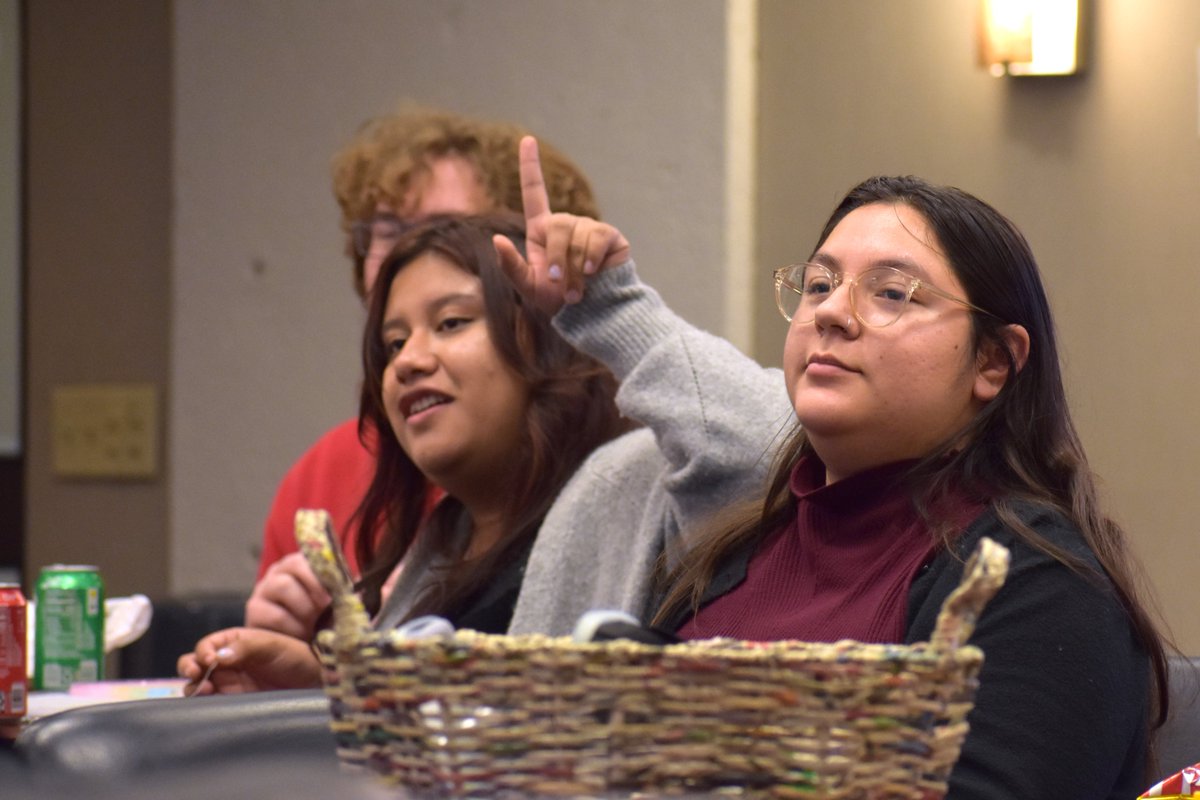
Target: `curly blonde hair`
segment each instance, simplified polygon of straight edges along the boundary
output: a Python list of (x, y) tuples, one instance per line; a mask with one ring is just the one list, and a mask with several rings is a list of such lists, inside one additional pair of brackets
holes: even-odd
[[(351, 141), (333, 159), (333, 189), (342, 214), (341, 225), (347, 236), (347, 253), (354, 261), (354, 283), (360, 295), (365, 293), (362, 258), (355, 254), (350, 235), (353, 224), (371, 217), (380, 201), (398, 207), (413, 182), (424, 174), (434, 160), (449, 155), (461, 157), (474, 167), (487, 196), (497, 209), (522, 210), (518, 162), (518, 141), (531, 131), (513, 123), (477, 119), (443, 110), (406, 105), (397, 112), (366, 121)], [(577, 165), (550, 144), (539, 142), (541, 160), (552, 209), (599, 219), (600, 215), (589, 181)]]

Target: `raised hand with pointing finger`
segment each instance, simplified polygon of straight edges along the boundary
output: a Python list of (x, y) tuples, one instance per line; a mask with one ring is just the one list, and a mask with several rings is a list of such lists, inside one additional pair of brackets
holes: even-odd
[(545, 313), (553, 315), (565, 304), (577, 302), (582, 298), (587, 277), (630, 258), (629, 242), (615, 227), (591, 218), (551, 211), (542, 173), (536, 138), (527, 135), (520, 142), (519, 162), (526, 231), (526, 257), (522, 257), (511, 241), (502, 236), (495, 236), (494, 242), (505, 271), (518, 289)]

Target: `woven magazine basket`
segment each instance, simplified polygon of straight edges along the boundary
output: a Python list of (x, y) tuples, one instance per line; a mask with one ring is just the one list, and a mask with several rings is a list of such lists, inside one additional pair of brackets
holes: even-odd
[(454, 636), (414, 639), (372, 629), (350, 579), (325, 511), (299, 511), (295, 531), (303, 552), (334, 600), (334, 627), (318, 636), (340, 760), (379, 773), (402, 794), (435, 797), (595, 796), (706, 794), (718, 796), (825, 798), (940, 798), (960, 750), (984, 654), (966, 643), (981, 609), (1004, 581), (1009, 553), (985, 538), (966, 566), (962, 584), (946, 599), (931, 642), (908, 645), (785, 642), (759, 643), (722, 639), (658, 646), (622, 640), (588, 643), (537, 635), (499, 636), (459, 630)]

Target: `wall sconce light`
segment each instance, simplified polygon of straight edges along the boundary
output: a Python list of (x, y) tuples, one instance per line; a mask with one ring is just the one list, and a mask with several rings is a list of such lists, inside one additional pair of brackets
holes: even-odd
[(979, 43), (980, 63), (997, 76), (1067, 75), (1077, 73), (1082, 65), (1081, 21), (1083, 0), (981, 0)]

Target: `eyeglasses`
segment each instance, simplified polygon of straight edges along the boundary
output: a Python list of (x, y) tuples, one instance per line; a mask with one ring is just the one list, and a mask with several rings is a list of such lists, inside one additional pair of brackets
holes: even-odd
[(379, 213), (368, 219), (355, 221), (350, 228), (355, 252), (361, 259), (374, 249), (389, 251), (404, 233), (413, 227), (414, 222), (406, 221), (392, 214)]
[(778, 309), (786, 320), (807, 323), (814, 320), (819, 306), (844, 282), (849, 286), (851, 311), (860, 322), (870, 327), (887, 327), (899, 319), (913, 295), (918, 289), (941, 297), (981, 313), (992, 314), (966, 300), (947, 293), (921, 280), (892, 267), (873, 267), (856, 276), (848, 277), (819, 264), (803, 263), (783, 267), (774, 271), (775, 296)]

